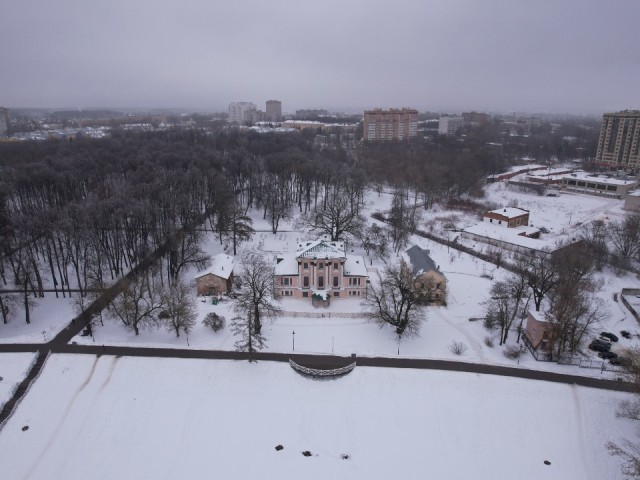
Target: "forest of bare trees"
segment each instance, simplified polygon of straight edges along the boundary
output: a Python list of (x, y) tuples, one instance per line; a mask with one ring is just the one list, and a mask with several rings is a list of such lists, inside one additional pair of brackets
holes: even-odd
[[(29, 298), (42, 296), (48, 289), (57, 296), (84, 295), (107, 287), (168, 241), (168, 247), (154, 271), (153, 283), (168, 289), (188, 266), (207, 267), (210, 258), (200, 245), (205, 229), (213, 231), (236, 252), (238, 245), (250, 239), (254, 231), (247, 213), (250, 208), (259, 209), (275, 234), (294, 208), (307, 217), (312, 227), (337, 239), (349, 235), (360, 235), (365, 224), (361, 212), (365, 189), (373, 182), (396, 189), (392, 242), (396, 249), (406, 242), (407, 230), (404, 220), (414, 218), (416, 198), (408, 199), (407, 189), (415, 189), (428, 207), (428, 198), (449, 198), (477, 189), (486, 173), (495, 169), (502, 160), (479, 153), (463, 153), (444, 148), (437, 151), (418, 145), (393, 145), (354, 151), (313, 149), (312, 137), (304, 135), (263, 135), (221, 130), (212, 134), (187, 131), (144, 133), (115, 133), (112, 137), (98, 140), (80, 139), (73, 142), (30, 142), (0, 145), (0, 289), (20, 291), (20, 295), (0, 293), (0, 305), (5, 322), (17, 305), (24, 305), (28, 317)], [(459, 169), (466, 169), (467, 175), (459, 175)]]

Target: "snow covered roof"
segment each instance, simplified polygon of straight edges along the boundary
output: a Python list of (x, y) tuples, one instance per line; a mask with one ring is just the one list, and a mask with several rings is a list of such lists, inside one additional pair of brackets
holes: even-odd
[(277, 257), (277, 264), (275, 265), (274, 274), (277, 275), (299, 275), (298, 267), (298, 263), (295, 255), (290, 254), (286, 254)]
[(344, 265), (344, 274), (348, 276), (368, 276), (366, 265), (364, 258), (360, 256), (347, 256)]
[(228, 279), (233, 272), (234, 262), (234, 257), (222, 253), (213, 257), (212, 261), (212, 265), (208, 271), (202, 275), (198, 275), (196, 278), (209, 274), (212, 274), (224, 279)]
[(420, 248), (420, 247), (415, 245), (406, 251), (410, 261), (414, 275), (435, 271), (439, 273), (435, 263), (431, 258), (428, 251)]
[(526, 210), (515, 207), (504, 207), (504, 208), (491, 211), (486, 213), (490, 213), (500, 215), (509, 218), (509, 219), (518, 217), (525, 214), (530, 213)]
[(544, 239), (534, 239), (520, 234), (523, 233), (529, 234), (534, 233), (535, 228), (527, 227), (504, 228), (497, 225), (486, 222), (482, 222), (473, 226), (466, 228), (462, 231), (520, 246), (533, 250), (545, 250), (543, 249), (555, 250), (555, 242), (559, 237), (554, 237), (552, 242)]
[(638, 182), (635, 180), (623, 180), (614, 178), (610, 178), (605, 176), (601, 176), (590, 174), (586, 172), (576, 172), (564, 176), (563, 178), (569, 179), (580, 180), (603, 184), (608, 185), (624, 186), (636, 184)]
[(345, 258), (345, 249), (344, 242), (338, 241), (331, 241), (325, 238), (323, 238), (313, 241), (308, 241), (298, 242), (297, 246), (296, 257), (300, 257), (317, 258), (324, 257), (337, 258), (335, 257)]
[(528, 310), (528, 312), (531, 317), (535, 320), (539, 322), (547, 322), (544, 311), (537, 311), (533, 308)]

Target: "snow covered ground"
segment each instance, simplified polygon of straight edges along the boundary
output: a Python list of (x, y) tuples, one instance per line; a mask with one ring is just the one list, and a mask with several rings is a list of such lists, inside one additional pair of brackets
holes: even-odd
[[(67, 478), (209, 478), (213, 475), (238, 478), (396, 478), (621, 478), (618, 461), (607, 454), (604, 443), (635, 435), (633, 423), (615, 417), (616, 404), (625, 394), (518, 379), (445, 372), (362, 368), (339, 380), (315, 381), (300, 377), (284, 364), (101, 357), (53, 355), (39, 378), (0, 435), (0, 478)], [(500, 346), (487, 347), (482, 322), (468, 320), (484, 316), (483, 303), (493, 282), (507, 274), (500, 268), (415, 235), (411, 242), (427, 249), (448, 280), (448, 306), (428, 308), (419, 337), (399, 339), (389, 327), (382, 328), (362, 315), (363, 307), (356, 299), (335, 300), (329, 309), (315, 309), (305, 300), (284, 299), (279, 303), (284, 313), (264, 325), (268, 351), (289, 352), (303, 353), (451, 359), (610, 378), (617, 373), (535, 361), (527, 351), (519, 361), (506, 359)], [(76, 337), (78, 343), (232, 350), (235, 340), (227, 324), (233, 315), (233, 299), (213, 306), (209, 297), (196, 299), (201, 317), (191, 334), (179, 338), (164, 330), (144, 329), (138, 337), (114, 320), (96, 328), (94, 337)], [(621, 201), (581, 195), (542, 197), (496, 184), (487, 187), (487, 201), (529, 209), (534, 222), (544, 222), (551, 231), (570, 233), (589, 219), (622, 219)], [(47, 342), (74, 317), (71, 301), (49, 294), (32, 308), (32, 325), (25, 325), (22, 311), (7, 325), (0, 325), (0, 343)], [(640, 336), (640, 327), (622, 304), (611, 299), (621, 288), (638, 286), (636, 275), (618, 277), (608, 270), (596, 275), (597, 293), (607, 314), (601, 329), (618, 333), (622, 328)], [(238, 256), (259, 252), (268, 258), (294, 247), (297, 239), (305, 237), (295, 217), (281, 224), (282, 231), (273, 236), (258, 212), (252, 212), (257, 232), (252, 241), (242, 246)], [(1, 354), (0, 359), (0, 404), (5, 401), (30, 367), (34, 354)], [(447, 234), (441, 227), (452, 221), (458, 228), (476, 220), (473, 215), (434, 209), (424, 213), (424, 228)], [(389, 209), (392, 195), (371, 193), (367, 197), (367, 213)], [(226, 328), (216, 334), (200, 322), (212, 310), (228, 318)], [(230, 249), (211, 234), (206, 237), (205, 251), (213, 255)], [(462, 356), (455, 356), (448, 347), (455, 340), (469, 347)], [(637, 345), (637, 340), (620, 339), (614, 350)], [(372, 278), (385, 266), (376, 259), (369, 266)], [(199, 273), (190, 269), (186, 276), (188, 282)], [(358, 256), (365, 253), (357, 246), (350, 246)], [(286, 447), (280, 453), (273, 450), (278, 443)], [(309, 449), (311, 458), (300, 455)]]
[[(344, 298), (334, 301), (328, 310), (317, 310), (304, 300), (284, 299), (279, 303), (285, 314), (265, 323), (268, 351), (287, 352), (292, 350), (295, 330), (295, 348), (298, 353), (332, 353), (344, 355), (355, 353), (361, 356), (397, 356), (454, 359), (482, 363), (500, 364), (594, 376), (603, 376), (599, 368), (590, 369), (537, 362), (526, 352), (519, 362), (504, 357), (502, 347), (485, 345), (485, 338), (491, 336), (480, 322), (470, 322), (469, 318), (483, 317), (484, 306), (492, 281), (501, 279), (506, 272), (488, 263), (415, 235), (410, 242), (430, 250), (433, 259), (448, 279), (448, 307), (428, 307), (419, 337), (399, 339), (390, 328), (382, 328), (362, 316), (363, 307), (357, 300)], [(111, 345), (166, 346), (234, 350), (234, 341), (227, 324), (233, 316), (233, 300), (226, 299), (218, 305), (212, 305), (209, 298), (197, 298), (200, 318), (192, 333), (178, 337), (163, 329), (145, 329), (137, 337), (118, 322), (109, 320), (94, 330), (94, 337), (76, 337), (75, 342)], [(541, 197), (534, 193), (514, 190), (501, 183), (486, 186), (487, 200), (502, 205), (516, 205), (531, 210), (532, 219), (541, 219), (551, 230), (560, 231), (580, 222), (600, 217), (622, 218), (621, 201), (593, 196), (569, 194), (558, 197)], [(48, 294), (44, 299), (38, 299), (32, 317), (32, 325), (27, 327), (19, 314), (9, 325), (0, 325), (0, 342), (39, 342), (49, 339), (74, 316), (70, 301)], [(623, 329), (640, 335), (640, 327), (621, 303), (613, 301), (613, 294), (624, 288), (639, 285), (635, 275), (616, 276), (609, 270), (595, 275), (600, 286), (596, 294), (602, 301), (606, 316), (601, 328), (618, 334)], [(302, 231), (291, 231), (301, 221), (296, 216), (280, 225), (283, 230), (274, 235), (259, 211), (251, 211), (254, 227), (259, 230), (250, 242), (241, 246), (236, 265), (237, 270), (243, 254), (259, 252), (271, 260), (279, 253), (293, 249), (298, 239), (312, 237)], [(456, 217), (458, 227), (473, 220), (473, 216), (436, 209), (424, 212), (424, 227), (428, 229), (433, 224), (436, 231), (452, 216)], [(366, 197), (367, 213), (389, 209), (392, 196), (387, 192), (379, 195), (371, 190)], [(217, 334), (202, 325), (201, 321), (208, 312), (216, 312), (226, 317), (227, 328)], [(229, 250), (231, 246), (222, 244), (214, 234), (207, 234), (204, 250), (213, 255)], [(467, 350), (460, 358), (448, 349), (453, 341), (465, 343)], [(369, 275), (374, 278), (385, 267), (381, 261), (373, 259)], [(631, 341), (622, 339), (614, 350), (637, 345), (637, 338)], [(198, 272), (192, 268), (184, 274), (187, 281), (193, 281)], [(357, 255), (366, 254), (356, 244), (348, 247)], [(597, 368), (600, 364), (596, 355), (589, 352)], [(514, 331), (508, 343), (513, 345), (516, 335)]]
[(20, 382), (23, 380), (36, 356), (36, 353), (2, 353), (0, 356), (0, 411), (4, 404), (11, 396)]
[(344, 378), (322, 381), (302, 377), (284, 363), (122, 358), (106, 356), (52, 355), (35, 385), (0, 434), (0, 465), (5, 479), (170, 479), (249, 478), (298, 479), (357, 478), (536, 479), (621, 479), (619, 461), (606, 452), (605, 442), (632, 436), (634, 425), (615, 416), (616, 404), (628, 395), (566, 385), (463, 373), (358, 367)]
[(54, 293), (46, 293), (43, 298), (32, 299), (34, 305), (30, 309), (30, 324), (26, 324), (24, 311), (21, 307), (13, 316), (8, 324), (0, 324), (0, 343), (42, 343), (50, 340), (75, 317), (72, 301), (69, 297), (65, 298), (56, 298)]

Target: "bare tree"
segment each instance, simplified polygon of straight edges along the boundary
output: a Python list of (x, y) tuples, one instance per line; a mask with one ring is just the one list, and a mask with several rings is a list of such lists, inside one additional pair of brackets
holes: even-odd
[(632, 478), (640, 478), (640, 448), (638, 445), (634, 444), (628, 440), (623, 440), (623, 446), (611, 441), (607, 442), (607, 449), (611, 455), (619, 457), (623, 460), (622, 470), (624, 474)]
[(163, 308), (159, 315), (159, 319), (165, 321), (167, 329), (174, 332), (178, 338), (181, 330), (187, 334), (191, 331), (196, 322), (198, 314), (197, 306), (189, 288), (186, 284), (179, 280), (167, 288), (162, 293), (162, 300)]
[(396, 253), (407, 245), (410, 237), (416, 230), (420, 221), (420, 213), (416, 204), (410, 206), (407, 192), (403, 189), (396, 189), (392, 203), (392, 207), (387, 218), (387, 222), (389, 229), (389, 236), (392, 241), (392, 245)]
[(492, 285), (490, 293), (490, 299), (485, 302), (486, 306), (486, 312), (484, 321), (484, 325), (487, 329), (499, 331), (500, 337), (500, 345), (505, 343), (515, 320), (522, 316), (523, 303), (526, 297), (527, 285), (523, 277), (515, 275), (511, 275), (503, 281), (496, 282)]
[(158, 288), (152, 285), (146, 276), (141, 276), (135, 280), (131, 281), (125, 290), (112, 301), (108, 308), (111, 316), (122, 321), (124, 325), (134, 331), (135, 335), (139, 335), (140, 328), (152, 325), (157, 325), (158, 321), (157, 316), (163, 309), (162, 297)]
[(249, 362), (253, 361), (252, 354), (256, 351), (263, 349), (266, 345), (266, 340), (260, 331), (256, 329), (256, 324), (253, 311), (245, 311), (243, 315), (238, 315), (231, 320), (231, 331), (237, 338), (237, 339), (234, 345), (238, 351), (245, 351), (249, 353)]
[(401, 334), (405, 333), (412, 334), (417, 334), (421, 326), (424, 310), (419, 303), (419, 296), (415, 287), (417, 279), (406, 262), (402, 261), (398, 264), (389, 265), (385, 270), (379, 286), (371, 285), (368, 290), (366, 300), (371, 316), (375, 318), (381, 326), (388, 324), (396, 327), (396, 333)]
[(368, 255), (372, 255), (381, 259), (385, 260), (389, 253), (388, 238), (384, 229), (376, 224), (372, 224), (363, 234), (362, 245)]
[(309, 227), (322, 233), (329, 235), (332, 241), (336, 241), (342, 238), (346, 234), (357, 236), (361, 233), (365, 222), (364, 218), (360, 213), (361, 202), (357, 192), (348, 190), (341, 185), (337, 185), (327, 191), (325, 200), (317, 211), (311, 217), (309, 223)]
[(572, 288), (559, 289), (555, 291), (550, 307), (545, 316), (550, 326), (550, 351), (557, 356), (565, 352), (574, 353), (579, 349), (583, 341), (601, 321), (604, 315), (599, 301), (583, 285)]
[(628, 214), (621, 223), (612, 222), (609, 227), (609, 237), (616, 254), (622, 257), (629, 258), (637, 258), (640, 253), (640, 216), (633, 214)]
[(19, 303), (18, 299), (15, 295), (9, 294), (0, 294), (0, 313), (2, 314), (3, 324), (7, 324), (9, 320), (14, 314), (17, 308)]
[(262, 318), (275, 316), (280, 310), (273, 302), (274, 281), (273, 274), (274, 274), (273, 267), (266, 263), (262, 257), (257, 255), (252, 255), (244, 258), (242, 262), (242, 271), (238, 277), (238, 281), (241, 287), (234, 309), (239, 317), (246, 318), (251, 318), (254, 324), (252, 332), (256, 334), (261, 334)]
[(191, 265), (195, 266), (198, 270), (202, 270), (211, 265), (211, 259), (209, 255), (201, 249), (200, 245), (202, 240), (202, 233), (194, 230), (183, 235), (178, 245), (169, 252), (169, 275), (172, 280), (177, 280), (180, 273), (184, 268)]
[(589, 252), (589, 257), (594, 261), (594, 266), (597, 270), (601, 270), (606, 264), (608, 255), (607, 238), (608, 232), (605, 223), (601, 220), (595, 220), (589, 224), (582, 235), (582, 239), (585, 243)]
[(221, 238), (230, 241), (233, 246), (233, 254), (237, 256), (237, 247), (243, 243), (251, 239), (255, 232), (252, 226), (253, 221), (249, 216), (245, 215), (244, 209), (234, 201), (219, 215), (217, 228), (220, 230)]
[(529, 255), (523, 255), (518, 258), (517, 267), (532, 292), (536, 311), (540, 311), (542, 301), (550, 290), (556, 285), (558, 278), (558, 273), (557, 266), (552, 260), (548, 253), (539, 251)]

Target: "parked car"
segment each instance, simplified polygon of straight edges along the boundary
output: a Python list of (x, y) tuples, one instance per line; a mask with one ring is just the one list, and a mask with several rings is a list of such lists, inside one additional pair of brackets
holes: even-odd
[(601, 352), (606, 352), (610, 351), (611, 347), (611, 344), (597, 339), (595, 339), (589, 344), (588, 348), (594, 351)]
[(602, 332), (600, 335), (600, 336), (608, 339), (613, 342), (618, 342), (619, 339), (618, 338), (615, 334), (608, 332)]
[(599, 352), (598, 355), (601, 358), (607, 360), (617, 359), (618, 357), (618, 355), (616, 353), (612, 352)]

